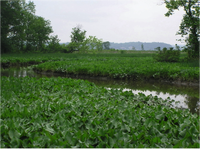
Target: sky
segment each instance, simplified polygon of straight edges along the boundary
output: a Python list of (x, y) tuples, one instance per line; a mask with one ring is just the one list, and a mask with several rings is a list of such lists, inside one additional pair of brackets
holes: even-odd
[(73, 28), (81, 24), (82, 30), (86, 30), (86, 36), (96, 36), (96, 38), (106, 41), (118, 43), (131, 42), (162, 42), (174, 45), (176, 44), (181, 45), (185, 43), (176, 40), (179, 39), (184, 39), (180, 35), (176, 35), (184, 13), (183, 9), (174, 12), (172, 16), (166, 18), (164, 14), (168, 11), (164, 4), (162, 4), (162, 0), (32, 0), (36, 6), (36, 15), (40, 16), (45, 18), (45, 20), (50, 20), (54, 32), (53, 35), (58, 35), (61, 43), (70, 42), (70, 36)]

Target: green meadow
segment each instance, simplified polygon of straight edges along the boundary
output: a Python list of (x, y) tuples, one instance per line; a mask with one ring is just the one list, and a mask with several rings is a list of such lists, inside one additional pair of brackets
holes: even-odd
[[(1, 76), (1, 139), (0, 143), (1, 147), (6, 148), (30, 147), (34, 148), (59, 147), (68, 148), (72, 147), (109, 148), (158, 148), (166, 148), (181, 147), (198, 148), (200, 136), (199, 133), (199, 115), (193, 114), (187, 109), (182, 109), (172, 108), (175, 101), (169, 98), (165, 100), (152, 95), (146, 96), (142, 93), (134, 94), (130, 91), (125, 91), (114, 89), (108, 90), (103, 87), (96, 86), (95, 84), (88, 81), (65, 78), (44, 78), (22, 77), (18, 78)], [(166, 80), (171, 81), (175, 80), (193, 82), (198, 82), (199, 74), (199, 64), (197, 60), (189, 61), (184, 61), (184, 53), (182, 53), (180, 61), (175, 63), (157, 62), (153, 59), (154, 52), (134, 52), (126, 51), (123, 53), (119, 50), (114, 53), (78, 54), (79, 53), (69, 54), (58, 53), (56, 54), (3, 54), (1, 58), (1, 63), (2, 69), (17, 65), (22, 66), (34, 65), (32, 67), (37, 73), (55, 73), (77, 75), (83, 75), (97, 77), (107, 77), (112, 79), (141, 80), (153, 79), (158, 80)]]

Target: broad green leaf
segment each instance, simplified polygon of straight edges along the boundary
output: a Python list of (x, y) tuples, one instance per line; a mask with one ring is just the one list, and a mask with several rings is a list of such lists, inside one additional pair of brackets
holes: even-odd
[(12, 129), (10, 129), (8, 133), (11, 140), (14, 140), (19, 138), (21, 134), (16, 130)]
[(180, 135), (180, 136), (184, 137), (187, 131), (185, 128), (184, 130), (179, 133)]
[(110, 147), (113, 147), (115, 143), (115, 140), (113, 138), (109, 137), (108, 138), (108, 142)]

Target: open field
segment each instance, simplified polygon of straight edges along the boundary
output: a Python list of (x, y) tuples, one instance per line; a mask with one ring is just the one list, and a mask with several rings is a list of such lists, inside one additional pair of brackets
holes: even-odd
[[(14, 54), (2, 54), (1, 57), (1, 64), (6, 64), (6, 63), (11, 65), (24, 64), (24, 65), (29, 64), (39, 63), (49, 61), (55, 61), (62, 60), (65, 58), (76, 58), (82, 56), (88, 56), (88, 55), (92, 57), (117, 57), (151, 57), (156, 54), (156, 51), (142, 51), (124, 50), (118, 50), (112, 51), (108, 50), (104, 50), (95, 54), (89, 53), (84, 53), (80, 54), (75, 52), (76, 53), (71, 54), (61, 53), (32, 53)], [(181, 58), (182, 57), (186, 56), (186, 53), (182, 52), (181, 54)]]
[(146, 96), (142, 94), (135, 95), (130, 92), (114, 89), (108, 90), (102, 87), (98, 87), (87, 81), (64, 78), (43, 78), (39, 79), (27, 77), (22, 78), (6, 77), (2, 77), (1, 82), (2, 86), (1, 97), (1, 147), (44, 147), (102, 147), (119, 147), (123, 148), (134, 147), (159, 147), (163, 148), (172, 147), (199, 147), (199, 116), (192, 114), (187, 110), (174, 109), (170, 107), (173, 101), (169, 99), (164, 100), (151, 96)]

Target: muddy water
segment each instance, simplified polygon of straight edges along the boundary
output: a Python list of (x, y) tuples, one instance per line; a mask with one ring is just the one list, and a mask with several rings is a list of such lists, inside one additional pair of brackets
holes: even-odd
[[(163, 83), (151, 80), (147, 81), (133, 81), (117, 80), (113, 80), (105, 78), (95, 78), (79, 76), (70, 76), (71, 78), (87, 80), (96, 84), (96, 85), (108, 88), (123, 88), (124, 91), (129, 90), (136, 94), (138, 93), (142, 93), (146, 95), (148, 95), (152, 94), (153, 96), (157, 96), (163, 99), (167, 99), (169, 97), (174, 100), (179, 102), (177, 106), (184, 109), (186, 108), (190, 110), (192, 113), (196, 113), (199, 114), (200, 108), (199, 90), (199, 86), (186, 86), (176, 85), (169, 83)], [(57, 76), (65, 77), (70, 77), (68, 76), (64, 75), (56, 74), (38, 74), (33, 71), (31, 67), (22, 68), (18, 67), (12, 67), (14, 68), (5, 69), (1, 69), (1, 76), (6, 76), (23, 77), (27, 76), (39, 78), (44, 77), (59, 77)]]

